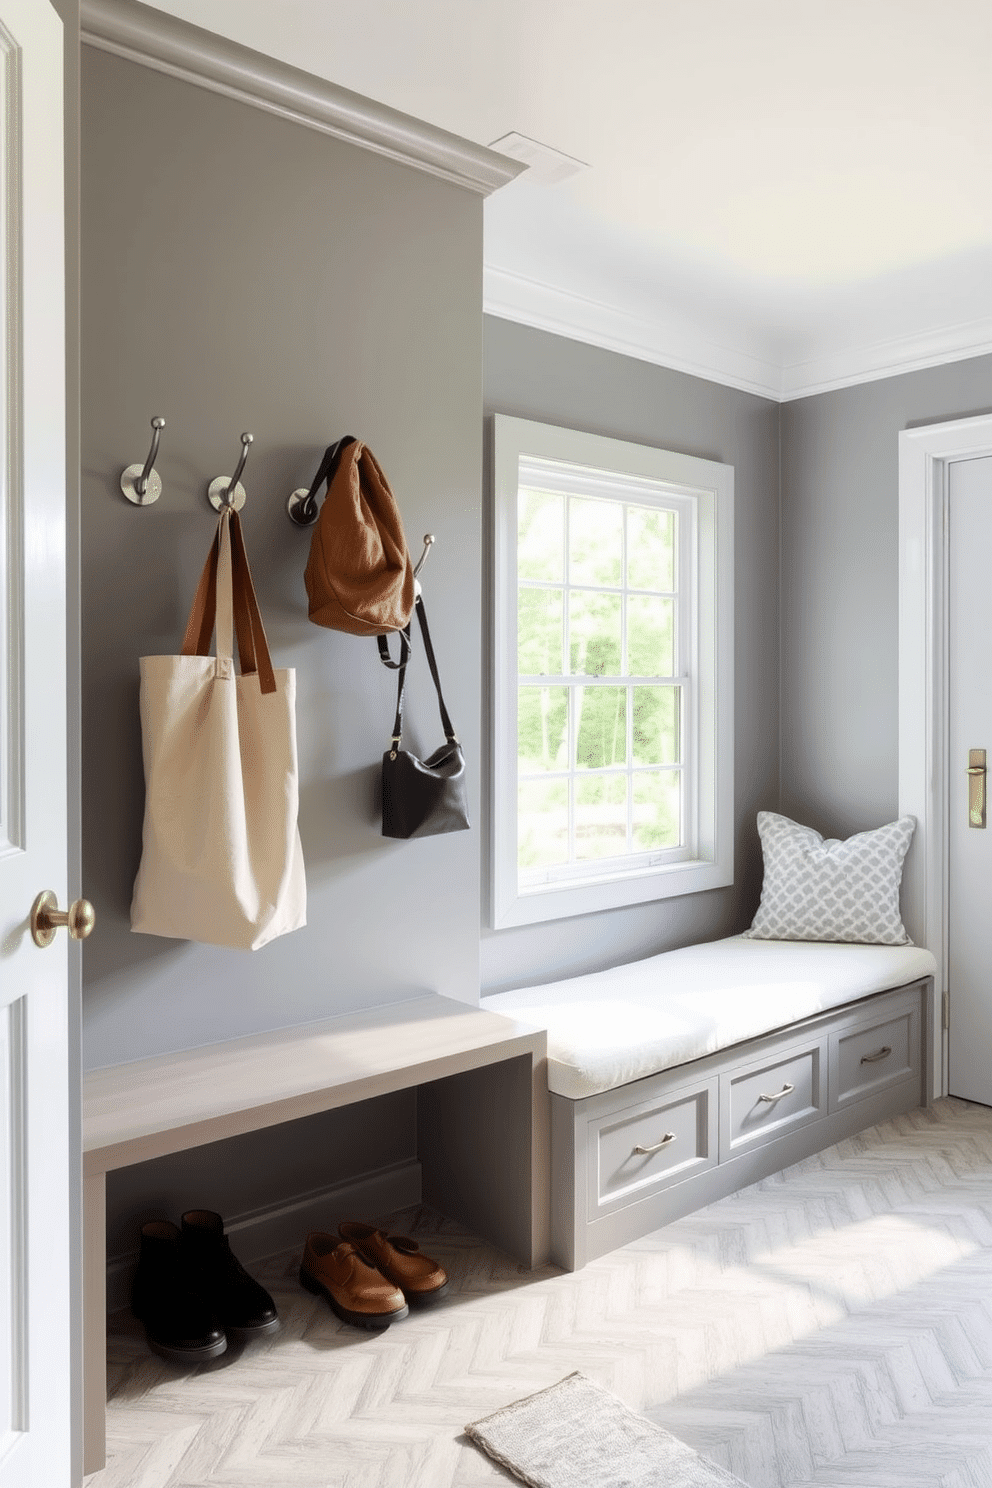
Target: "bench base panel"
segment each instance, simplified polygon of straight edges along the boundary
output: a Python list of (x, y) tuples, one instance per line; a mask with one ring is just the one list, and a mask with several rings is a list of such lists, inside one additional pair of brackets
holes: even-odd
[(685, 1065), (579, 1101), (552, 1094), (552, 1260), (567, 1270), (578, 1269), (591, 1260), (893, 1116), (928, 1103), (927, 1072), (932, 1044), (932, 978), (882, 993)]

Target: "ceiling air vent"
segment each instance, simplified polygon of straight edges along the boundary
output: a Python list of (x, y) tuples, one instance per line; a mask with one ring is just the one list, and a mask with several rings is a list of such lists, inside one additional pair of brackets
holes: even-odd
[(528, 167), (525, 179), (536, 184), (551, 186), (559, 183), (589, 168), (588, 164), (517, 132), (511, 132), (489, 143), (491, 148), (523, 163)]

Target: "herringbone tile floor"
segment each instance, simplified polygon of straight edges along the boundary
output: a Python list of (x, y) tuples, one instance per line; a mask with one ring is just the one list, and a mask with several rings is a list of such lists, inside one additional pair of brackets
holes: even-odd
[(87, 1480), (87, 1488), (478, 1488), (512, 1480), (461, 1436), (464, 1424), (579, 1369), (756, 1488), (992, 1488), (992, 1109), (950, 1099), (872, 1130), (566, 1276), (551, 1268), (531, 1274), (426, 1210), (392, 1217), (393, 1228), (415, 1227), (426, 1250), (442, 1259), (454, 1280), (451, 1300), (374, 1336), (349, 1328), (297, 1285), (295, 1251), (254, 1268), (275, 1296), (284, 1322), (279, 1335), (186, 1375), (148, 1354), (139, 1328), (119, 1314), (109, 1340), (108, 1467)]

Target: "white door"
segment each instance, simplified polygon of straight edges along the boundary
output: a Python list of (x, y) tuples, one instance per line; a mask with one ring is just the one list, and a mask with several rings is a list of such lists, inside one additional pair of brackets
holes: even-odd
[[(948, 474), (948, 753), (947, 757), (948, 879), (949, 1093), (992, 1106), (992, 809), (977, 797), (986, 784), (983, 775), (969, 776), (970, 750), (984, 750), (992, 779), (992, 457), (951, 462)], [(973, 812), (977, 820), (983, 804), (985, 826), (971, 825)]]
[(62, 26), (47, 0), (0, 0), (0, 327), (4, 339), (0, 370), (0, 1488), (69, 1488), (71, 1480), (70, 1377), (70, 1270), (75, 1262), (70, 1221), (69, 1100), (78, 1100), (78, 1078), (67, 1040), (67, 947), (64, 929), (45, 950), (34, 944), (28, 919), (39, 891), (53, 889), (64, 909), (67, 883), (66, 785), (64, 324)]

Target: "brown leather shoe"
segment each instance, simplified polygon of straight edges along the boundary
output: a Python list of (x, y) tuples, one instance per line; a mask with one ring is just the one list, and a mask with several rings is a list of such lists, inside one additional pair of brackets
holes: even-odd
[(438, 1262), (420, 1253), (418, 1244), (408, 1236), (389, 1236), (369, 1225), (357, 1222), (341, 1222), (339, 1232), (343, 1240), (350, 1243), (368, 1264), (373, 1265), (391, 1282), (401, 1289), (411, 1306), (431, 1305), (449, 1292), (448, 1275)]
[(381, 1329), (407, 1316), (409, 1311), (401, 1291), (361, 1256), (353, 1245), (339, 1240), (337, 1236), (320, 1232), (313, 1232), (308, 1235), (299, 1273), (299, 1281), (310, 1292), (324, 1296), (333, 1311), (344, 1321), (358, 1327)]

